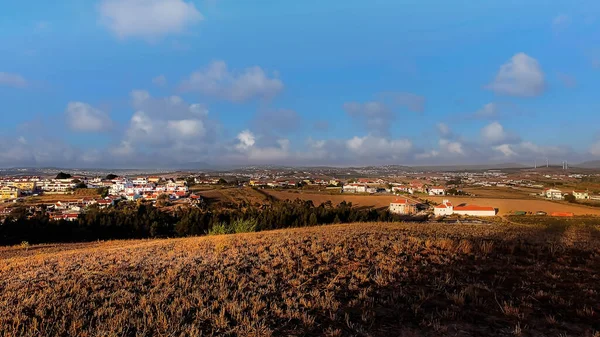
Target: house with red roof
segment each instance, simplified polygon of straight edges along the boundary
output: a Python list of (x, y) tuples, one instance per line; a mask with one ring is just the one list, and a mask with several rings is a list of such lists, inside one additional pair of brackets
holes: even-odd
[(396, 214), (407, 215), (415, 214), (417, 211), (417, 204), (414, 202), (408, 199), (396, 199), (394, 202), (390, 203), (389, 209), (390, 213)]
[(455, 214), (461, 215), (476, 216), (496, 216), (496, 208), (488, 206), (466, 205), (454, 206), (449, 200), (445, 199), (440, 205), (435, 206), (434, 211), (434, 216), (445, 216)]

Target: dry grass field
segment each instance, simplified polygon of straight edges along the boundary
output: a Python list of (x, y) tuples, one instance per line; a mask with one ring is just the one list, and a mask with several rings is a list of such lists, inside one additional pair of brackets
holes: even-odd
[(250, 205), (260, 205), (267, 204), (268, 202), (267, 198), (262, 194), (249, 187), (238, 188), (236, 187), (232, 187), (228, 188), (218, 188), (210, 190), (199, 191), (195, 194), (201, 195), (210, 205), (219, 205), (224, 208), (228, 204), (238, 204), (242, 201)]
[(470, 188), (464, 188), (464, 191), (472, 194), (477, 197), (490, 198), (497, 198), (520, 199), (535, 199), (530, 194), (535, 193), (540, 194), (540, 189), (522, 188), (496, 187), (472, 187)]
[(212, 335), (247, 336), (600, 336), (600, 230), (598, 226), (555, 225), (549, 227), (529, 226), (374, 224), (353, 224), (235, 235), (163, 240), (98, 242), (86, 244), (25, 246), (0, 248), (0, 336), (201, 336)]
[(456, 205), (464, 203), (485, 206), (490, 206), (499, 208), (499, 215), (507, 215), (514, 211), (525, 211), (529, 212), (544, 211), (549, 214), (552, 212), (571, 212), (577, 215), (600, 215), (600, 208), (596, 208), (589, 206), (555, 202), (537, 199), (538, 200), (520, 199), (481, 198), (463, 197), (456, 197), (451, 196), (447, 197), (428, 197), (428, 199), (438, 202), (442, 202), (443, 199), (449, 199), (452, 203)]

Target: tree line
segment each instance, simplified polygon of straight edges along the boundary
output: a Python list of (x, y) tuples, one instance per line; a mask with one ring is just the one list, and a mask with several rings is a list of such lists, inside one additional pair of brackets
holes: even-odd
[(401, 221), (425, 221), (424, 217), (410, 217), (391, 214), (387, 210), (359, 209), (345, 202), (333, 206), (330, 201), (316, 206), (310, 201), (298, 200), (292, 201), (278, 201), (266, 207), (261, 208), (250, 206), (233, 210), (206, 210), (194, 207), (182, 209), (169, 213), (147, 204), (121, 203), (112, 208), (102, 210), (92, 206), (74, 221), (52, 221), (43, 213), (29, 215), (22, 209), (16, 208), (0, 226), (0, 245), (12, 245), (25, 241), (29, 243), (77, 242), (116, 239), (132, 239), (197, 236), (213, 233), (230, 233), (242, 231), (257, 231), (328, 224), (378, 221), (382, 222)]

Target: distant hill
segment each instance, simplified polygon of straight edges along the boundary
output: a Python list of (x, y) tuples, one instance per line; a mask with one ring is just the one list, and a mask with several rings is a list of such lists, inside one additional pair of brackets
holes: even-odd
[(519, 163), (503, 163), (501, 164), (493, 164), (487, 165), (483, 164), (479, 165), (458, 165), (436, 166), (417, 166), (411, 167), (415, 170), (422, 171), (451, 171), (474, 170), (504, 169), (525, 168), (530, 167)]
[(573, 165), (576, 167), (581, 168), (596, 169), (600, 169), (600, 160), (595, 160), (593, 161), (587, 161), (579, 164)]

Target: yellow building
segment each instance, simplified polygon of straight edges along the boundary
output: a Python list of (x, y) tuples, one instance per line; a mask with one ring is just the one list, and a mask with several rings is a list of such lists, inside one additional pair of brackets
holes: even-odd
[(11, 185), (11, 186), (23, 191), (34, 191), (36, 188), (36, 182), (30, 181), (23, 181), (21, 182), (13, 182)]
[(0, 200), (4, 200), (15, 199), (19, 197), (19, 189), (18, 189), (14, 187), (4, 186), (5, 187), (0, 187)]

